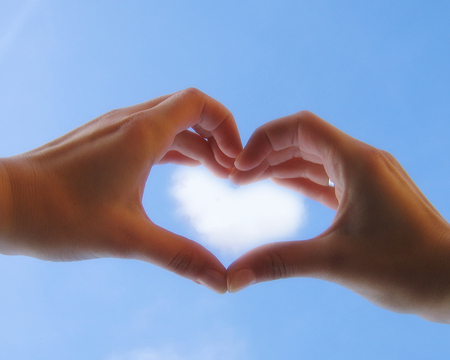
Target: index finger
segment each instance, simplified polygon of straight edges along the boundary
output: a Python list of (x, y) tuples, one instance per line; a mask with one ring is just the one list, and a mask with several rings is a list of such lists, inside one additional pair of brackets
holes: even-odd
[(165, 127), (169, 126), (173, 136), (191, 127), (195, 126), (204, 130), (204, 133), (210, 134), (215, 140), (220, 150), (229, 157), (236, 158), (242, 149), (242, 145), (237, 126), (231, 112), (224, 105), (200, 91), (192, 87), (174, 94), (152, 109), (151, 111), (158, 113), (163, 117)]
[(273, 152), (281, 151), (290, 147), (297, 147), (302, 157), (306, 160), (317, 163), (323, 164), (328, 174), (337, 169), (336, 165), (341, 163), (342, 158), (348, 151), (348, 149), (352, 142), (353, 138), (339, 130), (314, 114), (306, 111), (303, 111), (298, 113), (271, 121), (258, 128), (253, 134), (244, 149), (235, 161), (235, 166), (238, 171), (248, 171), (256, 168), (262, 164)]

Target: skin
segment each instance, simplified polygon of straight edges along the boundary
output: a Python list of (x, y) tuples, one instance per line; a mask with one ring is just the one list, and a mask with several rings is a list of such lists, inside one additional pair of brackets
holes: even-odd
[[(397, 312), (412, 313), (432, 321), (450, 323), (450, 228), (391, 155), (354, 139), (309, 112), (302, 112), (267, 123), (256, 130), (243, 151), (236, 124), (231, 114), (224, 106), (196, 89), (188, 89), (130, 107), (112, 111), (35, 150), (13, 157), (0, 159), (0, 253), (8, 255), (24, 255), (52, 261), (71, 261), (107, 257), (142, 260), (165, 268), (220, 293), (235, 292), (255, 283), (289, 277), (315, 277), (343, 285), (378, 305)], [(275, 183), (295, 190), (335, 210), (336, 216), (329, 229), (313, 239), (270, 244), (253, 249), (238, 259), (226, 270), (214, 255), (197, 243), (161, 228), (149, 219), (142, 205), (143, 192), (152, 166), (169, 162), (192, 166), (202, 164), (218, 177), (229, 178), (236, 184), (241, 185), (269, 178)], [(336, 186), (329, 186), (329, 178)]]
[(161, 228), (149, 219), (142, 205), (144, 188), (152, 166), (169, 162), (184, 165), (204, 165), (217, 176), (226, 178), (242, 148), (237, 127), (232, 115), (224, 106), (196, 89), (188, 89), (140, 104), (110, 112), (35, 150), (13, 157), (0, 159), (0, 194), (2, 198), (0, 209), (0, 254), (24, 255), (52, 261), (71, 261), (107, 257), (137, 259), (157, 265), (208, 287), (220, 293), (226, 292), (226, 270), (214, 255), (197, 243)]
[[(313, 277), (337, 283), (359, 294), (379, 306), (397, 312), (412, 313), (432, 321), (450, 323), (450, 228), (448, 223), (433, 207), (394, 158), (389, 154), (354, 139), (309, 112), (301, 112), (265, 124), (256, 130), (235, 163), (235, 167), (229, 178), (236, 184), (241, 185), (268, 178), (277, 184), (290, 188), (335, 210), (337, 214), (328, 230), (313, 239), (269, 244), (251, 250), (231, 264), (228, 270), (228, 291), (235, 292), (255, 283), (289, 277)], [(329, 179), (334, 183), (334, 187), (328, 185)]]

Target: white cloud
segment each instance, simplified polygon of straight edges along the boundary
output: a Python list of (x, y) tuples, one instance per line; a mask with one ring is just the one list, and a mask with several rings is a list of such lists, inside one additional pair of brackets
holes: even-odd
[(194, 228), (202, 237), (204, 242), (219, 249), (225, 253), (237, 254), (243, 250), (265, 243), (284, 239), (294, 234), (306, 221), (306, 210), (303, 198), (299, 195), (266, 181), (240, 187), (233, 186), (229, 181), (215, 178), (202, 168), (181, 168), (174, 173), (171, 193), (178, 203), (178, 213), (187, 218)]

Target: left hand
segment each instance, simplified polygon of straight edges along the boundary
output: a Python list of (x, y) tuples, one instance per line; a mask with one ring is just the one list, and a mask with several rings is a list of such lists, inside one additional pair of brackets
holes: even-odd
[[(334, 221), (325, 232), (311, 239), (267, 244), (251, 250), (235, 261), (228, 269), (229, 291), (236, 292), (254, 283), (289, 277), (312, 277), (335, 282), (359, 294), (377, 305), (395, 311), (415, 314), (429, 320), (450, 323), (450, 225), (429, 202), (392, 155), (356, 140), (308, 111), (295, 114), (266, 123), (256, 130), (235, 163), (236, 168), (229, 177), (235, 184), (243, 184), (270, 177), (275, 183), (292, 189), (337, 211)], [(329, 186), (329, 178), (334, 183), (335, 187)]]
[[(3, 217), (0, 221), (0, 252), (4, 254), (20, 254), (53, 261), (68, 261), (106, 257), (133, 258), (155, 264), (208, 287), (220, 293), (226, 292), (226, 270), (214, 255), (197, 243), (170, 232), (156, 225), (148, 218), (142, 204), (142, 198), (147, 178), (153, 165), (168, 162), (187, 165), (203, 164), (218, 177), (226, 178), (242, 148), (236, 124), (230, 112), (221, 104), (195, 89), (188, 89), (169, 95), (163, 96), (135, 106), (112, 111), (35, 150), (16, 156), (0, 160), (0, 182), (10, 190), (3, 191), (7, 197), (1, 210)], [(188, 131), (191, 126), (196, 132)]]

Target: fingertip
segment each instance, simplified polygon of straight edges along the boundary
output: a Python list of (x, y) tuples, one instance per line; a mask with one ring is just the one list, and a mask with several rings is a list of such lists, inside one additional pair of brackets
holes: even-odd
[(231, 293), (235, 293), (240, 291), (256, 283), (256, 278), (255, 274), (252, 270), (247, 268), (248, 269), (243, 269), (239, 270), (230, 276), (227, 280), (228, 291)]
[(236, 152), (235, 151), (229, 152), (231, 151), (225, 151), (225, 149), (221, 149), (218, 144), (214, 137), (208, 138), (208, 142), (211, 148), (215, 158), (216, 162), (222, 166), (228, 169), (231, 169), (234, 165), (235, 160), (238, 155), (239, 155), (240, 151), (240, 150)]
[(234, 162), (234, 167), (241, 171), (247, 171), (255, 169), (263, 163), (265, 157), (258, 153), (256, 148), (250, 148), (246, 147), (238, 156)]
[(196, 282), (219, 294), (225, 294), (227, 291), (227, 280), (225, 275), (216, 270), (212, 269), (207, 269), (204, 273), (199, 276)]
[(209, 251), (198, 243), (169, 231), (152, 223), (147, 219), (138, 221), (140, 222), (132, 227), (140, 232), (136, 233), (136, 238), (141, 239), (139, 248), (134, 250), (134, 254), (133, 258), (157, 265), (167, 270), (191, 280), (208, 288), (220, 294), (226, 293), (227, 289), (227, 270), (214, 254)]
[(229, 178), (234, 184), (239, 185), (245, 185), (253, 183), (253, 182), (265, 179), (269, 177), (267, 170), (268, 166), (266, 162), (264, 162), (257, 165), (247, 170), (243, 170), (236, 167), (236, 166), (230, 171)]
[(236, 167), (233, 167), (230, 171), (230, 173), (228, 175), (229, 180), (233, 182), (234, 183), (235, 183), (234, 179), (237, 177), (240, 172)]
[(234, 162), (234, 167), (237, 169), (242, 171), (247, 170), (245, 167), (245, 163), (243, 163), (243, 158), (245, 155), (245, 153), (243, 151), (239, 153)]
[(237, 141), (231, 142), (227, 148), (225, 149), (227, 150), (224, 149), (225, 154), (231, 158), (236, 159), (238, 158), (241, 153), (243, 149), (243, 146), (240, 140), (240, 139)]
[(235, 168), (232, 168), (228, 176), (228, 178), (234, 185), (241, 186), (251, 183), (251, 181), (245, 181), (245, 178), (243, 178), (243, 172)]

